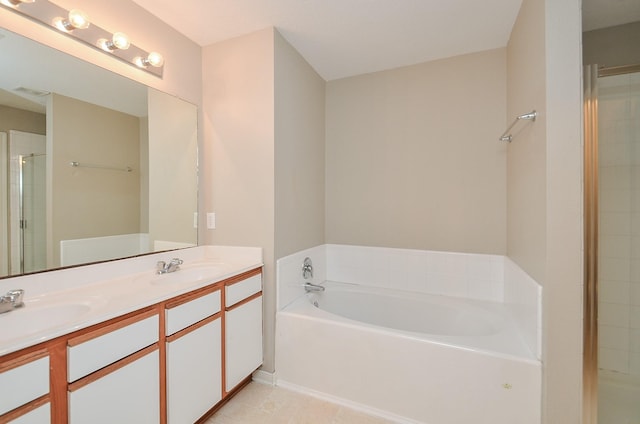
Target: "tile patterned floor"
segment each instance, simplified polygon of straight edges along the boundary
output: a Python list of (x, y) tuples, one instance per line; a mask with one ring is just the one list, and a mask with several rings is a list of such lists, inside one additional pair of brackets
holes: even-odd
[(255, 382), (252, 382), (240, 392), (207, 421), (206, 424), (393, 424), (393, 422), (376, 417), (319, 399), (281, 388)]

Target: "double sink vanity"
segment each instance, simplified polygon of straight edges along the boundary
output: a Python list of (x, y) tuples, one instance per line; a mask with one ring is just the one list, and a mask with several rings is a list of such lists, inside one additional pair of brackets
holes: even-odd
[[(262, 254), (259, 248), (201, 246), (186, 249), (0, 280), (0, 294), (16, 289), (24, 290), (23, 305), (0, 315), (0, 423), (160, 423), (181, 424), (203, 421), (220, 405), (251, 379), (251, 374), (262, 364)], [(172, 258), (179, 258), (170, 269)]]

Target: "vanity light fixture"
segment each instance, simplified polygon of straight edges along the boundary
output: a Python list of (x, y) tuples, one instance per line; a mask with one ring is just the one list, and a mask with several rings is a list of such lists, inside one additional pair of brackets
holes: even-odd
[(146, 51), (132, 44), (128, 36), (122, 32), (112, 33), (90, 22), (88, 16), (83, 12), (77, 9), (67, 10), (48, 0), (0, 0), (0, 9), (5, 8), (55, 30), (60, 33), (93, 47), (129, 64), (161, 78), (163, 74), (164, 64), (164, 59), (160, 53)]
[(60, 30), (64, 32), (70, 32), (76, 29), (86, 29), (90, 26), (90, 22), (87, 15), (79, 9), (73, 9), (68, 13), (68, 17), (67, 19), (60, 17), (55, 18), (53, 21), (54, 25)]

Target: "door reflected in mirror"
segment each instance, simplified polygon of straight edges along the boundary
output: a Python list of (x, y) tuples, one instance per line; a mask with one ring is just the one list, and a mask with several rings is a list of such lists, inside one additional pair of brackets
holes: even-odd
[(0, 28), (0, 59), (8, 70), (0, 75), (0, 219), (0, 276), (10, 276), (67, 266), (133, 256), (154, 251), (167, 250), (197, 245), (196, 213), (197, 209), (197, 110), (196, 106)]

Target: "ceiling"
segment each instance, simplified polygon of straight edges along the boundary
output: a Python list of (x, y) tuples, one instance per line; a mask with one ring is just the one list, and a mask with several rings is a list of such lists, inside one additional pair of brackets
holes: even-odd
[(259, 0), (133, 0), (138, 4), (200, 45), (204, 46), (275, 25), (279, 31), (325, 80), (330, 80), (479, 51), (502, 47), (506, 45), (522, 0)]
[[(276, 26), (283, 36), (299, 51), (324, 79), (330, 80), (408, 65), (462, 54), (506, 46), (522, 0), (359, 0), (181, 0), (132, 0), (169, 24), (201, 46), (207, 45), (272, 26)], [(20, 86), (33, 87), (46, 90), (55, 85), (57, 91), (72, 96), (77, 84), (65, 76), (69, 74), (65, 57), (48, 60), (42, 59), (53, 53), (49, 51), (30, 51), (42, 47), (22, 45), (27, 41), (13, 40), (14, 35), (6, 31), (0, 31), (0, 53), (5, 57), (30, 54), (39, 64), (48, 63), (44, 73), (48, 79), (44, 81), (29, 69), (42, 69), (39, 65), (33, 66), (27, 57), (12, 60), (13, 65), (0, 77), (0, 98), (7, 98), (24, 108), (30, 107), (19, 103), (26, 97), (35, 102), (35, 110), (43, 109), (44, 98), (38, 98), (13, 91)], [(640, 21), (640, 0), (583, 0), (583, 30), (592, 30), (632, 22)], [(140, 116), (146, 105), (139, 104), (127, 94), (114, 97), (127, 98), (125, 112)], [(87, 92), (113, 90), (114, 85), (106, 83), (110, 76), (99, 75), (103, 83), (81, 88)], [(126, 93), (137, 93), (136, 87), (128, 87)], [(62, 81), (48, 81), (56, 76)]]
[[(330, 80), (506, 46), (522, 0), (262, 0), (133, 0), (138, 4), (188, 37), (202, 47), (224, 40), (273, 26), (292, 44), (325, 80)], [(583, 0), (583, 30), (591, 30), (640, 20), (640, 0)]]

